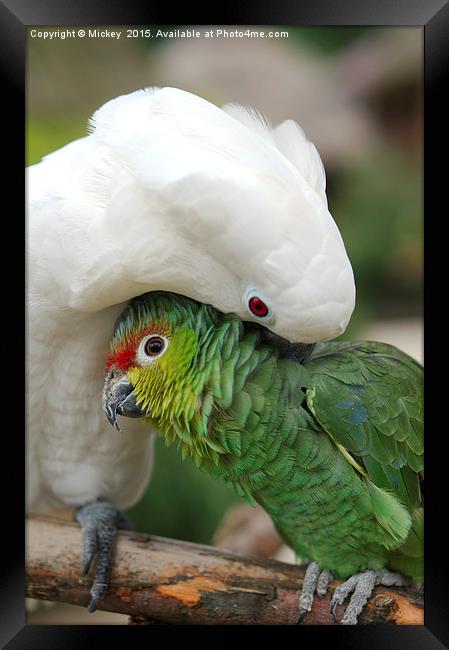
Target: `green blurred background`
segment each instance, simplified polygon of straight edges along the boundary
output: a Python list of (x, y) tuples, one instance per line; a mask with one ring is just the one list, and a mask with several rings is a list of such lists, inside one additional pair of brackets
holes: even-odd
[[(123, 34), (121, 40), (88, 39), (44, 40), (28, 37), (27, 137), (26, 142), (27, 165), (36, 163), (46, 154), (76, 138), (85, 136), (88, 117), (108, 99), (144, 86), (170, 85), (194, 92), (220, 105), (230, 101), (251, 105), (267, 115), (273, 124), (294, 117), (317, 147), (326, 167), (329, 207), (341, 231), (354, 269), (357, 288), (357, 306), (351, 323), (342, 338), (362, 338), (378, 321), (399, 323), (399, 344), (408, 324), (422, 322), (422, 28), (352, 28), (340, 27), (306, 28), (276, 27), (288, 31), (288, 38), (268, 39), (126, 39)], [(137, 529), (165, 536), (209, 544), (226, 508), (240, 500), (228, 489), (201, 472), (188, 460), (182, 461), (175, 448), (168, 448), (158, 439), (154, 474), (144, 497), (129, 513)]]

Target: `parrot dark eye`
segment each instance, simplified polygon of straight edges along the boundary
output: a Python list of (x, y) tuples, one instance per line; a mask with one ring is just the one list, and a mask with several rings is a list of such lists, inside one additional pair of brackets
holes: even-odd
[(144, 351), (149, 357), (153, 357), (157, 356), (161, 354), (165, 348), (166, 344), (164, 338), (158, 335), (154, 335), (149, 338), (145, 344)]
[(149, 365), (163, 355), (169, 344), (169, 338), (160, 333), (153, 332), (149, 334), (141, 339), (138, 348), (136, 352), (135, 361), (138, 365), (145, 366)]
[(249, 299), (248, 305), (250, 312), (254, 315), (258, 317), (264, 317), (268, 315), (269, 311), (268, 307), (262, 299), (257, 296), (254, 296)]

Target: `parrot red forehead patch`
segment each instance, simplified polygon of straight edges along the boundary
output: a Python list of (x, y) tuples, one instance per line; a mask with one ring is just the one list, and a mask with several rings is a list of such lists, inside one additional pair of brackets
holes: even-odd
[(136, 357), (137, 349), (141, 340), (149, 334), (158, 334), (165, 335), (165, 328), (153, 325), (144, 330), (131, 335), (128, 334), (125, 339), (118, 342), (108, 357), (106, 363), (105, 372), (107, 373), (112, 365), (122, 370), (126, 371), (136, 363)]
[(106, 362), (106, 373), (112, 365), (125, 371), (129, 369), (133, 363), (135, 357), (136, 349), (136, 341), (133, 342), (119, 348), (109, 355)]

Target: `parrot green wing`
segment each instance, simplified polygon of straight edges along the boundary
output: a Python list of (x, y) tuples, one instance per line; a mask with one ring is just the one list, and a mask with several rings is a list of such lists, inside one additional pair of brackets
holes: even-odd
[(411, 512), (421, 504), (420, 475), (423, 471), (423, 369), (416, 361), (393, 346), (375, 342), (332, 343), (318, 344), (306, 366), (311, 376), (312, 387), (306, 393), (308, 407), (321, 425), (335, 441), (347, 451), (366, 472), (373, 483), (378, 487), (394, 491)]
[[(412, 532), (422, 531), (420, 511), (422, 506), (421, 482), (423, 475), (423, 367), (410, 357), (393, 346), (375, 342), (331, 342), (317, 345), (306, 365), (311, 377), (311, 386), (306, 393), (307, 405), (312, 414), (359, 473), (366, 477), (370, 492), (377, 509), (376, 517), (393, 538), (405, 540), (410, 529), (411, 519), (402, 511), (403, 530), (393, 522), (401, 520), (401, 510), (394, 506), (404, 506), (414, 521), (418, 521), (419, 525), (413, 525)], [(410, 534), (406, 543), (413, 548)], [(422, 538), (416, 542), (422, 549)]]

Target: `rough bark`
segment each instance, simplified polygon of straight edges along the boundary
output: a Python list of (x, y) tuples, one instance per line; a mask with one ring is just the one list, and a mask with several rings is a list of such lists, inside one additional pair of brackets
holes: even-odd
[[(304, 574), (304, 568), (275, 561), (239, 555), (211, 547), (126, 531), (118, 534), (115, 561), (111, 576), (111, 585), (100, 607), (104, 610), (128, 614), (132, 624), (296, 624), (298, 616), (298, 601)], [(81, 576), (82, 536), (80, 527), (76, 524), (33, 515), (27, 518), (26, 594), (31, 597), (78, 605), (88, 605), (91, 578)], [(396, 589), (377, 587), (360, 619), (360, 623), (423, 624), (422, 601), (413, 589)], [(332, 581), (329, 595), (323, 598), (316, 598), (312, 610), (306, 617), (303, 624), (335, 624), (329, 612), (329, 597), (338, 582)], [(337, 622), (342, 618), (344, 606), (337, 608)]]

